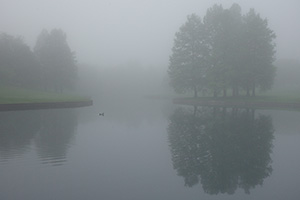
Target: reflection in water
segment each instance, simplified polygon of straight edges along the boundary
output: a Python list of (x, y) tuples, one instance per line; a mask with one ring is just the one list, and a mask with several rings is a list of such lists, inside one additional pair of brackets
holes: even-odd
[(25, 111), (23, 112), (0, 112), (0, 158), (1, 160), (5, 159), (9, 159), (10, 157), (18, 155), (23, 153), (28, 150), (35, 135), (38, 130), (41, 123), (39, 113)]
[(185, 185), (191, 187), (201, 182), (203, 188), (206, 193), (213, 194), (224, 193), (233, 194), (238, 187), (243, 189), (247, 193), (257, 185), (262, 185), (264, 179), (270, 175), (272, 171), (271, 160), (270, 154), (272, 150), (273, 132), (272, 120), (270, 116), (260, 115), (255, 117), (254, 110), (245, 109), (205, 108), (200, 108), (194, 107), (194, 109), (180, 108), (176, 110), (170, 118), (168, 129), (168, 134), (173, 163), (173, 167), (177, 170), (177, 174), (184, 177)]
[(66, 161), (66, 153), (75, 132), (77, 121), (75, 110), (69, 109), (62, 109), (60, 110), (48, 110), (32, 111), (0, 112), (0, 161), (4, 162), (9, 159), (22, 154), (31, 149), (34, 144), (35, 146), (39, 157), (42, 161), (42, 163), (50, 163), (54, 165), (59, 165)]

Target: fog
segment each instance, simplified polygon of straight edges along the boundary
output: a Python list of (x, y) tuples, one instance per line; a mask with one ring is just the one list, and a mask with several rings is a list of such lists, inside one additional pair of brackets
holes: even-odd
[(25, 40), (31, 47), (35, 44), (37, 36), (43, 28), (49, 29), (56, 28), (60, 28), (67, 33), (69, 45), (76, 53), (79, 62), (88, 63), (99, 65), (120, 64), (132, 60), (136, 60), (144, 64), (150, 64), (155, 66), (166, 67), (168, 60), (175, 33), (178, 29), (186, 20), (186, 16), (192, 13), (196, 13), (202, 17), (205, 15), (206, 10), (214, 4), (222, 4), (226, 8), (236, 2), (241, 6), (244, 13), (251, 8), (255, 8), (263, 17), (268, 19), (270, 27), (274, 30), (277, 36), (277, 58), (292, 58), (297, 59), (300, 51), (299, 43), (300, 27), (298, 20), (300, 16), (299, 10), (300, 2), (296, 0), (279, 1), (267, 0), (262, 1), (256, 0), (251, 1), (241, 0), (237, 1), (225, 0), (221, 1), (209, 0), (105, 0), (98, 1), (92, 0), (80, 0), (76, 1), (66, 0), (29, 0), (25, 1), (13, 0), (1, 0), (0, 17), (1, 32), (5, 32), (9, 34), (23, 36)]
[[(299, 10), (300, 2), (296, 0), (279, 1), (269, 0), (260, 1), (256, 0), (251, 1), (243, 0), (234, 1), (228, 0), (219, 1), (213, 0), (108, 0), (79, 0), (75, 1), (67, 0), (29, 0), (25, 1), (13, 0), (1, 0), (0, 15), (0, 31), (15, 36), (22, 36), (25, 42), (33, 49), (36, 40), (42, 29), (48, 29), (61, 28), (67, 35), (67, 41), (72, 50), (75, 51), (79, 69), (79, 77), (88, 77), (88, 74), (94, 74), (96, 82), (91, 83), (87, 86), (102, 84), (111, 85), (116, 84), (115, 90), (120, 86), (129, 85), (135, 80), (144, 85), (152, 85), (152, 92), (148, 87), (149, 93), (153, 93), (154, 84), (158, 87), (167, 86), (167, 70), (175, 33), (186, 20), (187, 15), (195, 13), (202, 17), (205, 15), (207, 9), (215, 4), (221, 4), (226, 8), (237, 2), (242, 8), (242, 13), (248, 12), (250, 8), (254, 8), (262, 17), (268, 19), (269, 26), (276, 34), (276, 58), (298, 60), (300, 49), (299, 43), (300, 27), (299, 19), (300, 15)], [(102, 78), (96, 78), (95, 72)], [(149, 80), (144, 80), (147, 75)], [(149, 78), (150, 73), (154, 77)], [(127, 75), (123, 76), (125, 71)]]
[[(274, 88), (282, 91), (277, 94), (298, 94), (300, 87), (300, 22), (300, 0), (72, 0), (0, 0), (0, 87), (22, 87), (49, 92), (70, 92), (91, 97), (94, 106), (79, 108), (0, 112), (0, 199), (182, 199), (299, 199), (299, 159), (294, 159), (300, 152), (299, 139), (299, 110), (292, 108), (294, 112), (251, 108), (241, 108), (237, 105), (226, 109), (226, 103), (216, 107), (189, 106), (195, 99), (183, 99), (183, 105), (173, 104), (172, 99), (179, 96), (174, 90), (173, 78), (190, 92), (183, 97), (207, 93), (215, 97), (246, 97), (255, 96), (255, 88), (262, 89), (260, 81), (266, 79), (266, 91), (274, 78)], [(213, 38), (214, 27), (208, 33), (207, 41), (191, 40), (203, 44), (196, 52), (181, 53), (187, 56), (191, 60), (177, 59), (182, 68), (177, 69), (181, 74), (170, 75), (173, 53), (172, 49), (181, 26), (187, 22), (187, 16), (194, 13), (202, 18), (214, 4), (222, 4), (224, 9), (234, 8), (228, 12), (222, 12), (216, 24), (208, 23), (207, 30), (219, 23), (227, 30), (216, 31), (219, 37)], [(255, 48), (246, 48), (250, 29), (258, 28), (252, 22), (265, 22), (259, 19), (268, 19), (268, 26), (276, 35), (275, 59), (273, 63), (273, 34), (263, 34), (270, 29), (263, 29), (255, 39)], [(248, 13), (252, 7), (261, 17), (252, 21), (247, 18), (237, 18)], [(187, 38), (200, 30), (201, 22), (193, 27)], [(260, 45), (260, 35), (266, 36), (267, 45)], [(192, 43), (184, 43), (179, 49), (191, 49)], [(210, 55), (203, 59), (194, 59), (205, 55), (207, 48)], [(257, 49), (266, 49), (267, 54), (257, 53)], [(214, 46), (215, 38), (223, 41)], [(234, 3), (238, 3), (243, 11), (238, 10)], [(248, 31), (239, 31), (241, 27), (246, 27)], [(277, 67), (276, 78), (273, 64)], [(229, 48), (233, 53), (226, 54)]]

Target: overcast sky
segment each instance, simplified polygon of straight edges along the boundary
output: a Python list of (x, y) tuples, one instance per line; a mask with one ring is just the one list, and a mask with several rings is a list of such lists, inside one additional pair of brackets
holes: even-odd
[(187, 15), (195, 13), (202, 17), (205, 15), (206, 10), (214, 4), (222, 4), (226, 8), (230, 7), (234, 2), (238, 3), (242, 8), (243, 13), (248, 11), (252, 6), (264, 18), (268, 19), (269, 25), (275, 32), (277, 36), (277, 58), (287, 58), (298, 59), (300, 52), (300, 0), (225, 0), (221, 1), (213, 0), (0, 0), (0, 32), (4, 32), (15, 36), (19, 35), (23, 37), (26, 43), (33, 47), (36, 39), (43, 28), (50, 30), (54, 28), (60, 28), (67, 34), (69, 46), (76, 52), (78, 62), (101, 65), (119, 64), (130, 61), (136, 61), (145, 65), (167, 67), (169, 57), (175, 33), (185, 21)]

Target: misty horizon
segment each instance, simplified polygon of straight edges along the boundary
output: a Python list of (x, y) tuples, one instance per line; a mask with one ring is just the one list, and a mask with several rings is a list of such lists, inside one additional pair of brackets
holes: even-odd
[(44, 28), (50, 30), (56, 28), (62, 29), (67, 35), (67, 40), (72, 50), (76, 52), (77, 62), (101, 67), (108, 66), (113, 66), (117, 67), (129, 62), (137, 62), (146, 67), (157, 67), (163, 70), (167, 69), (172, 46), (175, 34), (180, 26), (185, 22), (187, 16), (194, 13), (202, 17), (205, 15), (207, 9), (215, 4), (222, 4), (224, 8), (228, 8), (235, 2), (241, 6), (243, 14), (249, 11), (250, 8), (254, 8), (260, 14), (262, 18), (266, 18), (270, 27), (276, 34), (276, 59), (298, 59), (299, 45), (300, 26), (297, 21), (300, 15), (297, 9), (300, 3), (295, 0), (283, 1), (253, 1), (249, 2), (243, 1), (210, 1), (206, 0), (198, 1), (193, 0), (185, 1), (139, 1), (135, 0), (121, 1), (77, 1), (75, 2), (66, 0), (62, 1), (39, 1), (33, 0), (24, 2), (16, 1), (5, 1), (0, 9), (1, 13), (0, 16), (1, 32), (16, 36), (21, 36), (24, 40), (32, 49), (35, 44), (37, 37)]

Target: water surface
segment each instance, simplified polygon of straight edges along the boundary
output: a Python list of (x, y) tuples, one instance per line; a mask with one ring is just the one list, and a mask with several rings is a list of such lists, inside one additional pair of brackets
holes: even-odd
[[(285, 111), (209, 108), (181, 106), (146, 101), (132, 106), (118, 107), (102, 109), (96, 106), (89, 108), (0, 112), (0, 199), (20, 199), (24, 200), (39, 199), (79, 199), (150, 199), (261, 199), (299, 199), (300, 195), (299, 187), (300, 181), (298, 152), (300, 152), (300, 116), (299, 112)], [(105, 110), (104, 117), (97, 114)]]

